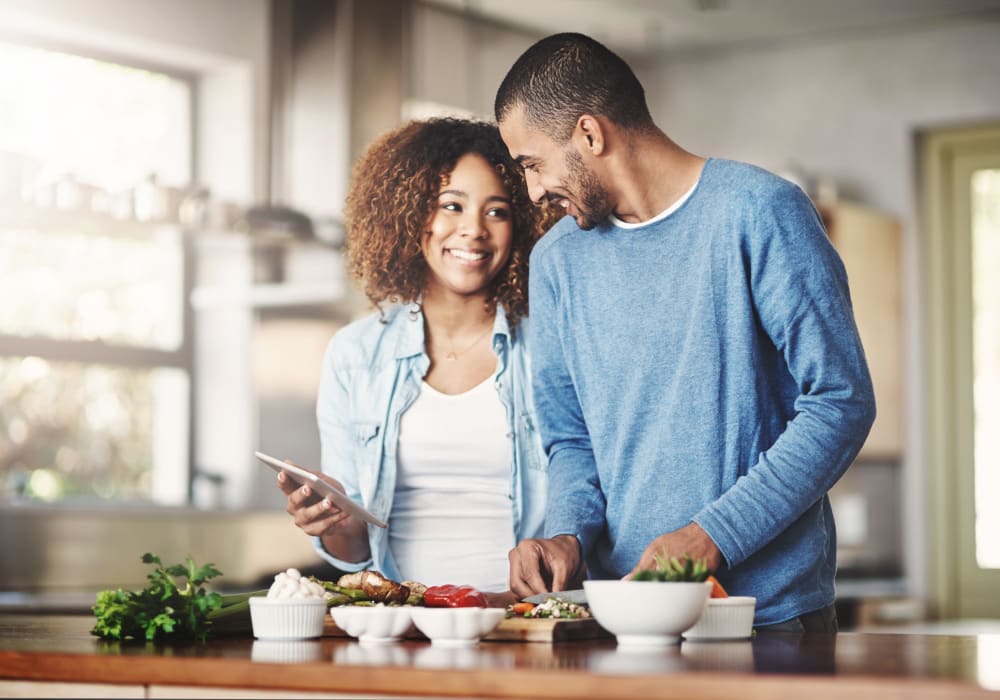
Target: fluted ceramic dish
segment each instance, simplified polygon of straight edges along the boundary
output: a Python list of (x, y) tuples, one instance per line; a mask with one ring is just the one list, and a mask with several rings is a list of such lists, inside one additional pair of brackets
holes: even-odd
[(408, 606), (388, 606), (381, 604), (370, 606), (359, 606), (351, 605), (330, 607), (330, 613), (335, 624), (349, 636), (357, 638), (359, 642), (367, 644), (382, 644), (396, 642), (403, 638), (411, 628), (411, 613), (415, 608)]
[(429, 638), (434, 646), (472, 646), (498, 626), (507, 614), (504, 608), (482, 608), (474, 607), (440, 608), (413, 607), (412, 612), (412, 620), (417, 629)]

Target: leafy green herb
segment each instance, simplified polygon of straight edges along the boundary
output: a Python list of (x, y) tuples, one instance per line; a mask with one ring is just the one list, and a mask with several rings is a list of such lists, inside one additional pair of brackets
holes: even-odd
[[(157, 556), (146, 552), (142, 557), (143, 563), (157, 565), (148, 576), (149, 585), (138, 591), (127, 591), (120, 588), (100, 592), (92, 609), (97, 619), (91, 635), (120, 640), (130, 638), (154, 641), (165, 637), (200, 640), (206, 639), (213, 625), (212, 613), (223, 608), (225, 600), (219, 593), (207, 591), (203, 585), (206, 581), (222, 574), (211, 564), (197, 566), (189, 556), (184, 563), (165, 567)], [(183, 586), (179, 585), (181, 579), (186, 579)]]
[(663, 581), (698, 582), (705, 581), (710, 573), (706, 561), (702, 559), (693, 560), (689, 555), (684, 555), (680, 558), (657, 555), (655, 558), (656, 568), (638, 571), (631, 579), (638, 581)]

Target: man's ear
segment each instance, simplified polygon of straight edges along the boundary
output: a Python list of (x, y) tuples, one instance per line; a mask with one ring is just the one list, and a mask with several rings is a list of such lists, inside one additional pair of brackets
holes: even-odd
[(602, 154), (606, 147), (606, 142), (604, 128), (600, 121), (592, 115), (584, 114), (577, 121), (573, 134), (573, 138), (581, 152), (588, 152), (595, 157)]

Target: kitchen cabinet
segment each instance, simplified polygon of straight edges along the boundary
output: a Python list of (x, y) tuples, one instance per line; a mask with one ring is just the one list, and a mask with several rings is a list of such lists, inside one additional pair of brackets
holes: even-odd
[(903, 398), (902, 390), (903, 355), (902, 332), (900, 224), (895, 217), (853, 202), (840, 201), (819, 208), (832, 243), (838, 251), (846, 267), (855, 315), (873, 381), (877, 406), (877, 415), (869, 435), (859, 455), (860, 459), (898, 459), (902, 453)]

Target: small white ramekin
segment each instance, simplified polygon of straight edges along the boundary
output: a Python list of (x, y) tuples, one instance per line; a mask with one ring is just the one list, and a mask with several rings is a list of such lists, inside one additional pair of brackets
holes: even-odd
[(326, 600), (319, 598), (280, 598), (251, 597), (249, 601), (253, 634), (256, 638), (264, 640), (285, 640), (318, 638), (322, 636), (327, 610)]
[(747, 596), (731, 596), (723, 598), (709, 598), (706, 602), (704, 611), (698, 621), (682, 635), (685, 639), (746, 639), (752, 635), (756, 598)]

